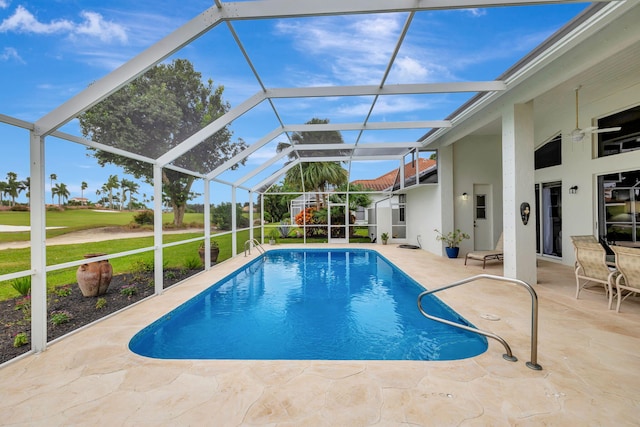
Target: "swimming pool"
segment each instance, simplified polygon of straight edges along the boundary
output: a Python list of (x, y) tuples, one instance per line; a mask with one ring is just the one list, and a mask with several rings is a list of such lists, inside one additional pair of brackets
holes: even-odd
[[(449, 360), (473, 357), (487, 350), (487, 342), (484, 337), (426, 319), (420, 314), (416, 303), (417, 295), (425, 289), (375, 251), (362, 249), (301, 249), (297, 250), (271, 250), (215, 284), (137, 333), (128, 344), (131, 351), (144, 356), (166, 359), (332, 360)], [(434, 315), (468, 325), (467, 321), (435, 297), (423, 302)]]

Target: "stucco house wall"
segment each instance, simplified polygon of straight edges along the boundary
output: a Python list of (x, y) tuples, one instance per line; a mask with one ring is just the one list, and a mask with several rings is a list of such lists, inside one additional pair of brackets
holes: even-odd
[[(562, 165), (536, 170), (535, 175), (536, 184), (557, 181), (562, 182), (562, 240), (563, 254), (561, 262), (567, 265), (573, 265), (575, 259), (570, 236), (589, 234), (598, 235), (598, 199), (597, 176), (605, 174), (640, 169), (640, 151), (629, 152), (601, 158), (597, 158), (597, 138), (586, 136), (582, 143), (573, 143), (569, 137), (563, 137), (562, 146)], [(581, 126), (597, 124), (588, 122), (588, 118), (604, 117), (640, 104), (640, 83), (615, 91), (611, 88), (601, 87), (603, 97), (591, 103), (580, 103), (580, 116), (587, 120), (581, 120)], [(536, 143), (540, 145), (559, 132), (565, 134), (575, 127), (575, 114), (574, 99), (559, 100), (557, 108), (536, 111)], [(573, 186), (579, 186), (576, 194), (570, 194), (568, 189)]]
[[(503, 196), (502, 185), (502, 170), (501, 139), (497, 136), (469, 136), (462, 139), (453, 145), (453, 157), (454, 179), (453, 189), (454, 195), (454, 215), (456, 227), (469, 234), (471, 239), (463, 241), (460, 247), (461, 256), (475, 249), (475, 244), (473, 235), (474, 227), (474, 184), (487, 184), (492, 186), (492, 241), (497, 242), (503, 227), (503, 221), (502, 200)], [(463, 200), (462, 195), (465, 191), (468, 195), (468, 200)]]

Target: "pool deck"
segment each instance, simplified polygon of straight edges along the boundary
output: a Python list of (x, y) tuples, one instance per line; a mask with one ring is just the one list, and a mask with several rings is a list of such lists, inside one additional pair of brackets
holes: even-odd
[[(488, 425), (495, 426), (532, 425), (637, 426), (640, 419), (640, 297), (623, 302), (620, 313), (608, 309), (603, 292), (583, 291), (579, 300), (575, 300), (575, 281), (572, 268), (540, 260), (538, 269), (539, 323), (538, 361), (544, 369), (536, 372), (524, 366), (530, 358), (530, 300), (528, 292), (516, 285), (484, 280), (439, 293), (439, 297), (479, 328), (490, 330), (506, 339), (519, 360), (515, 363), (503, 360), (504, 347), (490, 339), (488, 352), (471, 359), (441, 362), (395, 361), (175, 361), (148, 359), (129, 352), (127, 342), (140, 329), (251, 259), (241, 255), (139, 304), (54, 343), (44, 353), (29, 355), (0, 368), (0, 425), (95, 426), (207, 425), (224, 426), (305, 426)], [(465, 267), (463, 259), (448, 260), (419, 250), (401, 249), (394, 245), (350, 245), (354, 247), (375, 248), (429, 290), (479, 273), (502, 274), (502, 264), (490, 263), (484, 272), (479, 263)]]

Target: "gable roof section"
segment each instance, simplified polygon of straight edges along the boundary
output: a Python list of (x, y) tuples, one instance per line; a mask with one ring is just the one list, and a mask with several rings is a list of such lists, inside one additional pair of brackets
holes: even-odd
[[(394, 169), (374, 179), (356, 180), (352, 182), (352, 185), (358, 184), (376, 191), (382, 191), (394, 189), (399, 173), (399, 169)], [(416, 161), (409, 162), (404, 165), (404, 172), (405, 180), (411, 180), (415, 182), (416, 168), (416, 164), (421, 175), (436, 166), (436, 160), (420, 158)]]

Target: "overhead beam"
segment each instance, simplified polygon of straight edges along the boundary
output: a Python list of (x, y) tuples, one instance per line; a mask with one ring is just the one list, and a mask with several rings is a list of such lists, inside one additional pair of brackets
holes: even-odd
[(277, 154), (267, 161), (263, 163), (259, 166), (255, 168), (250, 172), (239, 179), (235, 181), (234, 185), (238, 186), (244, 183), (261, 172), (274, 164), (284, 157), (289, 155), (295, 149), (291, 146)]
[(406, 143), (402, 142), (394, 143), (371, 143), (349, 144), (296, 144), (294, 147), (296, 151), (334, 150), (348, 150), (361, 149), (365, 150), (370, 149), (383, 149), (390, 148), (394, 149), (403, 148), (409, 149), (422, 147), (422, 143), (418, 142), (412, 142)]
[[(395, 0), (391, 1), (385, 0), (352, 0), (348, 1), (340, 0), (306, 1), (275, 0), (255, 1), (224, 3), (222, 12), (225, 19), (234, 20), (319, 16), (342, 14), (355, 14), (401, 12), (428, 10), (439, 10), (477, 8), (497, 7), (525, 5), (577, 3), (585, 0)], [(612, 0), (594, 0), (598, 2), (610, 1)]]
[(294, 98), (317, 97), (354, 96), (426, 94), (439, 93), (482, 92), (504, 91), (508, 88), (505, 83), (501, 81), (480, 81), (476, 82), (460, 82), (438, 83), (414, 84), (398, 84), (386, 85), (382, 87), (374, 85), (334, 86), (287, 88), (273, 88), (265, 90), (267, 98)]
[(361, 130), (378, 130), (401, 129), (444, 128), (451, 127), (451, 122), (447, 121), (438, 120), (436, 121), (417, 121), (395, 122), (382, 122), (368, 123), (364, 125), (360, 123), (338, 123), (316, 124), (285, 125), (284, 132), (302, 132), (325, 131), (338, 131)]
[(207, 179), (211, 179), (226, 171), (238, 163), (242, 162), (245, 159), (251, 154), (270, 142), (283, 133), (282, 128), (277, 128), (272, 131), (257, 141), (216, 168), (207, 175)]
[(271, 185), (281, 176), (285, 174), (289, 170), (298, 165), (301, 162), (298, 160), (294, 160), (294, 161), (285, 166), (284, 168), (280, 169), (254, 186), (252, 187), (251, 191), (256, 192), (262, 187), (268, 184)]
[(404, 154), (402, 155), (384, 155), (362, 156), (334, 156), (312, 157), (303, 157), (299, 158), (299, 163), (333, 162), (340, 162), (359, 161), (382, 160), (398, 160), (403, 158)]

